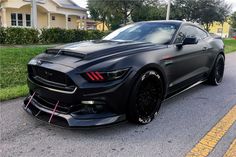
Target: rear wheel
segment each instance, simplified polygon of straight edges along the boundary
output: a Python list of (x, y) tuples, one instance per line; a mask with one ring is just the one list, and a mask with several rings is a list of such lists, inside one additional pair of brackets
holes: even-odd
[(221, 53), (217, 58), (214, 66), (210, 75), (208, 79), (208, 83), (212, 85), (218, 85), (222, 82), (224, 73), (225, 59), (223, 55)]
[(138, 79), (134, 88), (131, 95), (131, 99), (128, 110), (127, 116), (129, 121), (140, 124), (146, 124), (152, 121), (155, 115), (158, 111), (161, 105), (162, 100), (163, 96), (163, 83), (160, 76), (157, 72), (153, 71), (148, 71), (145, 73)]

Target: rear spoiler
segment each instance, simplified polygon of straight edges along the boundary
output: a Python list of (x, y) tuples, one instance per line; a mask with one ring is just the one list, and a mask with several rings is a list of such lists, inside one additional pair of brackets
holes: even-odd
[(219, 39), (222, 40), (222, 37), (218, 35), (214, 34), (211, 34), (209, 35), (215, 39)]

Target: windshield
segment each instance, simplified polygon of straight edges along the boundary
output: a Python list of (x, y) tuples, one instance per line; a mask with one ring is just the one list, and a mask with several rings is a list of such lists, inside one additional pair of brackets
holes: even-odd
[(148, 23), (139, 23), (128, 25), (117, 30), (113, 32), (104, 38), (103, 40), (123, 41), (129, 41), (146, 42), (150, 42), (156, 44), (169, 44), (171, 40), (177, 29), (177, 26), (173, 24), (165, 23), (150, 22)]

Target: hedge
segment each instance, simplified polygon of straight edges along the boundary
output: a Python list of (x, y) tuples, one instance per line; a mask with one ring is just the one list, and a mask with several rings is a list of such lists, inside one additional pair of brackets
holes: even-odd
[(19, 45), (26, 44), (49, 44), (62, 43), (77, 42), (75, 41), (90, 40), (100, 39), (104, 36), (108, 34), (107, 32), (103, 32), (96, 30), (89, 30), (89, 31), (73, 29), (69, 29), (69, 30), (58, 28), (42, 29), (40, 30), (28, 28), (10, 27), (6, 28), (0, 27), (0, 44), (21, 44)]
[(1, 34), (3, 34), (3, 37), (1, 37), (1, 44), (34, 44), (39, 42), (39, 37), (38, 39), (39, 33), (39, 31), (35, 29), (25, 28), (10, 27), (8, 28), (1, 28)]

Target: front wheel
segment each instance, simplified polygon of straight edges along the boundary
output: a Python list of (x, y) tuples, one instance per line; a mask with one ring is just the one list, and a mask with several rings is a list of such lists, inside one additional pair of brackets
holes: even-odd
[(152, 121), (155, 115), (155, 113), (157, 113), (160, 108), (163, 97), (163, 83), (160, 76), (157, 72), (153, 71), (147, 71), (138, 79), (135, 85), (131, 95), (131, 100), (128, 107), (128, 111), (127, 116), (129, 121), (140, 124), (146, 124)]
[(208, 83), (212, 85), (218, 85), (222, 82), (224, 73), (225, 59), (223, 55), (221, 53), (219, 56), (218, 54), (217, 60), (216, 58), (215, 64), (210, 75), (208, 79)]

